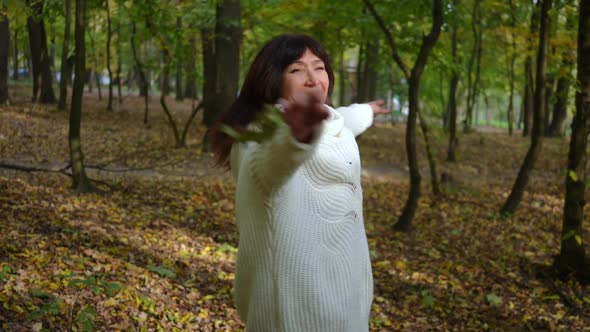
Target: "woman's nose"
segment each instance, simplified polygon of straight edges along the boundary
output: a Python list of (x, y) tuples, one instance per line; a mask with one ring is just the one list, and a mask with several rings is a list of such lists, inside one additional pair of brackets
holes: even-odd
[(318, 84), (319, 82), (319, 81), (314, 71), (310, 69), (308, 69), (307, 72), (307, 76), (306, 85), (312, 87)]

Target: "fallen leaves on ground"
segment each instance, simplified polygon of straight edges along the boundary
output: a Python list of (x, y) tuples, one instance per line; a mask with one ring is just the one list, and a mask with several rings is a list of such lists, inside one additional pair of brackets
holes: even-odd
[[(94, 331), (239, 331), (244, 330), (231, 299), (238, 239), (233, 213), (234, 185), (229, 175), (211, 171), (207, 159), (198, 153), (202, 129), (192, 129), (188, 149), (174, 149), (172, 135), (153, 104), (151, 128), (143, 129), (141, 103), (131, 98), (114, 113), (106, 113), (95, 97), (87, 96), (82, 141), (88, 163), (113, 167), (142, 169), (131, 173), (93, 172), (92, 177), (110, 185), (108, 194), (73, 195), (68, 176), (55, 173), (4, 171), (0, 174), (0, 328), (9, 331)], [(375, 293), (370, 324), (371, 331), (512, 331), (583, 331), (590, 326), (590, 290), (572, 280), (555, 281), (547, 273), (553, 256), (558, 252), (563, 194), (562, 176), (564, 141), (550, 140), (517, 214), (507, 219), (496, 214), (507, 195), (526, 147), (526, 139), (498, 134), (473, 134), (462, 137), (458, 164), (440, 163), (442, 171), (452, 175), (444, 185), (445, 197), (432, 197), (427, 181), (423, 181), (423, 195), (410, 233), (391, 231), (405, 202), (408, 186), (404, 173), (403, 131), (400, 126), (378, 125), (360, 138), (363, 162), (368, 170), (380, 170), (376, 176), (369, 171), (363, 179), (364, 213), (375, 281)], [(0, 152), (3, 158), (34, 164), (49, 164), (67, 161), (66, 115), (41, 106), (30, 105), (23, 102), (0, 110)], [(434, 150), (440, 161), (444, 153), (444, 137), (434, 133)], [(583, 238), (590, 239), (586, 224)], [(381, 172), (389, 168), (398, 170), (392, 173)], [(191, 109), (185, 105), (181, 116)]]

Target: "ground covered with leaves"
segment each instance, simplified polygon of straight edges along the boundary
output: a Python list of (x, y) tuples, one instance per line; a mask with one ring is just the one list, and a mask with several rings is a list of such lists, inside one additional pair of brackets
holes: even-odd
[[(199, 151), (203, 130), (197, 121), (189, 132), (188, 148), (175, 149), (173, 137), (155, 98), (152, 104), (149, 129), (143, 126), (141, 98), (129, 97), (111, 113), (104, 112), (105, 102), (94, 95), (86, 95), (82, 132), (82, 144), (91, 177), (99, 181), (100, 193), (80, 195), (71, 192), (68, 172), (67, 115), (48, 107), (30, 104), (16, 91), (13, 106), (0, 108), (0, 200), (0, 331), (240, 331), (244, 329), (231, 300), (238, 238), (233, 213), (234, 184), (229, 176), (210, 167), (210, 156)], [(570, 280), (554, 280), (549, 267), (558, 251), (563, 200), (563, 171), (567, 149), (567, 139), (548, 139), (524, 199), (516, 215), (505, 219), (497, 213), (507, 195), (529, 142), (525, 138), (498, 133), (472, 133), (461, 137), (458, 164), (442, 163), (447, 138), (435, 129), (433, 133), (434, 149), (445, 177), (443, 197), (432, 196), (427, 177), (423, 182), (423, 195), (410, 233), (399, 233), (392, 230), (407, 197), (403, 124), (380, 123), (359, 138), (363, 164), (364, 213), (375, 279), (375, 295), (370, 325), (372, 331), (590, 331), (590, 289)], [(174, 102), (170, 97), (176, 119), (187, 119), (191, 102)], [(428, 173), (425, 157), (421, 155), (422, 175)], [(589, 225), (585, 225), (584, 239), (590, 239)]]

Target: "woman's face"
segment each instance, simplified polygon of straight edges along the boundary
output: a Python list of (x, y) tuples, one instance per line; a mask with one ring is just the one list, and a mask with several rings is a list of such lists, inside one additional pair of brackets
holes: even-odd
[(281, 97), (291, 102), (296, 94), (307, 90), (318, 89), (322, 91), (323, 95), (322, 104), (326, 100), (329, 88), (329, 78), (323, 61), (308, 49), (305, 52), (299, 59), (292, 63), (284, 70), (282, 76)]

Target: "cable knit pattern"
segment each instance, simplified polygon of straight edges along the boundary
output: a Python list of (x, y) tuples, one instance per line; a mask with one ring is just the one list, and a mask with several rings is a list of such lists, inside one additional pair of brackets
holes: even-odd
[(360, 182), (360, 159), (355, 137), (372, 124), (373, 116), (370, 106), (366, 104), (354, 104), (347, 108), (329, 109), (330, 117), (319, 126), (310, 145), (299, 143), (292, 137), (288, 125), (280, 126), (272, 138), (260, 144), (252, 143), (233, 145), (231, 156), (231, 169), (237, 180), (236, 213), (240, 236), (235, 284), (235, 301), (240, 317), (247, 326), (247, 332), (367, 332), (373, 293), (373, 282), (369, 254), (362, 213), (362, 192)]

